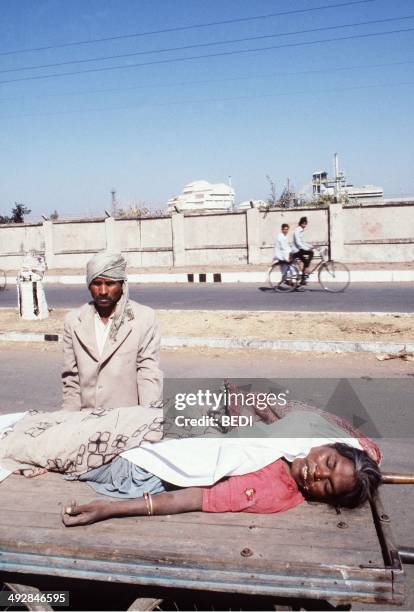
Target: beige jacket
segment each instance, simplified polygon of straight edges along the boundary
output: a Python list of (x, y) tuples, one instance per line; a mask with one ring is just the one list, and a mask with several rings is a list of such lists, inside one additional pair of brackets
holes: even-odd
[(162, 400), (163, 376), (159, 367), (160, 337), (155, 312), (150, 308), (130, 300), (135, 318), (130, 321), (125, 320), (119, 329), (115, 341), (108, 337), (101, 357), (99, 357), (95, 333), (95, 308), (93, 303), (85, 304), (80, 308), (72, 311), (66, 316), (64, 328), (64, 363), (62, 375), (63, 387), (63, 409), (72, 410), (100, 407), (105, 408), (138, 405), (148, 406)]

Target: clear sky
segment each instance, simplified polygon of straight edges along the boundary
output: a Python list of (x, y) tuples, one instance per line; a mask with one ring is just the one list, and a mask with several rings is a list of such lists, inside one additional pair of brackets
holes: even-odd
[[(347, 177), (356, 185), (372, 183), (383, 186), (387, 196), (414, 195), (413, 155), (414, 61), (414, 0), (367, 0), (352, 4), (343, 0), (119, 0), (2, 0), (0, 27), (0, 214), (7, 214), (17, 200), (31, 207), (33, 219), (57, 209), (62, 217), (98, 213), (110, 206), (110, 190), (115, 187), (121, 207), (135, 200), (159, 209), (187, 183), (198, 178), (221, 183), (231, 175), (237, 201), (268, 197), (267, 175), (273, 177), (280, 192), (289, 176), (298, 190), (308, 183), (314, 170), (332, 170), (333, 153), (338, 152)], [(107, 41), (63, 45), (112, 37)]]

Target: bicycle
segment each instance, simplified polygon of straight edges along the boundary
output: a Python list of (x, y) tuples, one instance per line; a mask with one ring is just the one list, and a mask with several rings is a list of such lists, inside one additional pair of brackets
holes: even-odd
[(6, 289), (7, 279), (5, 271), (0, 269), (0, 292)]
[[(305, 278), (309, 277), (317, 271), (318, 271), (318, 282), (325, 291), (335, 293), (344, 292), (350, 283), (350, 272), (346, 265), (340, 262), (329, 259), (328, 249), (326, 246), (316, 251), (320, 255), (320, 260), (305, 276)], [(294, 256), (292, 262), (297, 268), (299, 263), (302, 261)]]
[(298, 288), (302, 275), (297, 266), (292, 263), (284, 264), (287, 266), (284, 273), (282, 274), (280, 269), (280, 265), (278, 262), (274, 262), (269, 269), (267, 277), (268, 282), (272, 289), (278, 292), (290, 292), (294, 291)]
[[(350, 272), (346, 265), (340, 262), (329, 259), (327, 246), (318, 250), (321, 260), (305, 275), (308, 277), (318, 271), (318, 279), (319, 283), (324, 290), (328, 292), (337, 293), (345, 291), (350, 283)], [(279, 292), (291, 292), (298, 289), (302, 280), (302, 262), (294, 255), (292, 261), (283, 275), (280, 272), (278, 262), (274, 262), (269, 269), (267, 274), (268, 282), (272, 289)]]

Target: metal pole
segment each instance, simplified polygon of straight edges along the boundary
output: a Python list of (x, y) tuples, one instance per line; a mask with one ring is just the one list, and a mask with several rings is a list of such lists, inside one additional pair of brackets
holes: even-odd
[(414, 474), (410, 474), (388, 473), (382, 473), (382, 484), (414, 484)]
[(335, 184), (335, 201), (338, 202), (340, 197), (341, 188), (340, 184), (339, 171), (339, 162), (338, 155), (336, 152), (334, 155), (334, 162)]
[(406, 564), (414, 564), (414, 548), (412, 547), (400, 547), (398, 552), (400, 557), (401, 561)]

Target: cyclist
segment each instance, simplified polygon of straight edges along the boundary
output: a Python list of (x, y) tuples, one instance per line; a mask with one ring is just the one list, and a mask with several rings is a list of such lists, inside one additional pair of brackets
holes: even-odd
[(301, 285), (306, 285), (307, 271), (308, 270), (314, 255), (313, 246), (304, 241), (304, 233), (308, 223), (307, 217), (301, 217), (298, 226), (294, 232), (292, 253), (294, 257), (299, 259), (302, 261), (303, 265)]
[(277, 236), (274, 248), (273, 263), (277, 262), (281, 266), (281, 271), (282, 277), (288, 269), (291, 258), (291, 247), (289, 243), (288, 236), (289, 226), (286, 222), (281, 225), (281, 232)]

